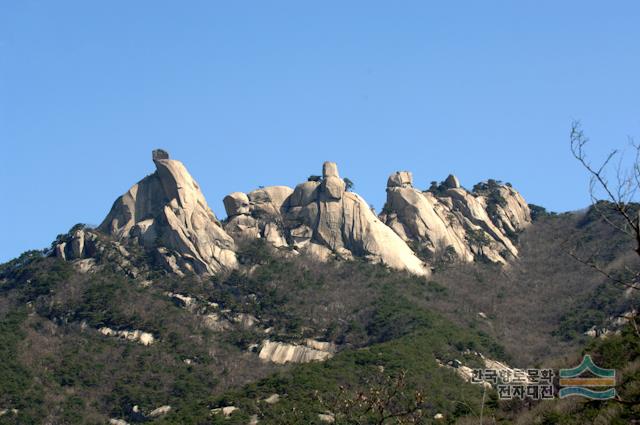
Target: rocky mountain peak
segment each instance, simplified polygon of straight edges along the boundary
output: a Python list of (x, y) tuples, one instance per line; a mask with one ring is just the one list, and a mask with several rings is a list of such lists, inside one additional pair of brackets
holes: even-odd
[(225, 198), (225, 207), (230, 218), (224, 227), (233, 236), (242, 238), (263, 237), (277, 246), (289, 246), (296, 252), (308, 254), (322, 260), (333, 256), (349, 259), (355, 256), (363, 257), (375, 262), (381, 262), (393, 268), (406, 270), (419, 275), (427, 274), (427, 269), (406, 244), (374, 214), (364, 199), (355, 193), (346, 191), (346, 185), (339, 175), (337, 164), (325, 161), (322, 170), (322, 177), (319, 182), (315, 179), (298, 184), (294, 190), (281, 186), (268, 187), (246, 194), (235, 192)]
[(528, 206), (519, 193), (509, 186), (500, 184), (494, 181), (477, 185), (472, 193), (462, 187), (456, 176), (450, 175), (440, 184), (424, 192), (412, 187), (411, 173), (404, 171), (392, 174), (389, 178), (387, 186), (387, 202), (380, 218), (404, 240), (418, 246), (428, 258), (440, 255), (455, 256), (464, 261), (471, 261), (481, 258), (498, 263), (506, 263), (509, 258), (517, 257), (518, 251), (514, 242), (515, 236), (530, 224), (531, 220)]
[(179, 274), (186, 272), (194, 272), (198, 274), (214, 274), (224, 269), (232, 269), (237, 265), (233, 239), (225, 232), (214, 214), (209, 207), (198, 185), (181, 162), (170, 158), (166, 151), (157, 148), (151, 155), (157, 170), (134, 185), (114, 202), (112, 209), (97, 230), (125, 243), (134, 243), (142, 246), (152, 254), (169, 269)]
[(465, 190), (453, 174), (424, 192), (415, 188), (411, 171), (398, 171), (390, 175), (387, 182), (387, 201), (382, 213), (378, 217), (361, 196), (348, 190), (336, 163), (327, 161), (322, 164), (322, 177), (314, 176), (292, 188), (285, 186), (262, 187), (248, 193), (233, 192), (222, 200), (228, 217), (222, 225), (209, 207), (200, 187), (181, 162), (170, 158), (169, 152), (158, 148), (151, 153), (156, 170), (142, 179), (116, 200), (108, 215), (96, 230), (77, 229), (54, 249), (56, 255), (69, 260), (96, 256), (101, 235), (109, 236), (126, 254), (129, 245), (141, 247), (169, 270), (179, 274), (188, 272), (209, 275), (237, 267), (236, 240), (262, 238), (277, 248), (288, 248), (287, 252), (309, 255), (321, 260), (333, 257), (344, 259), (359, 257), (419, 275), (426, 275), (440, 253), (466, 261), (473, 261), (480, 258), (503, 264), (519, 254), (514, 239), (531, 221), (529, 209), (523, 198), (510, 186), (491, 180), (475, 185), (473, 191)]

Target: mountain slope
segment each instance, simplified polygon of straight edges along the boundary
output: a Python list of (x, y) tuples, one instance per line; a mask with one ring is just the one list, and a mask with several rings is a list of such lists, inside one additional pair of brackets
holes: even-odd
[[(0, 274), (0, 327), (3, 349), (1, 409), (18, 409), (18, 415), (0, 415), (0, 423), (102, 423), (111, 418), (135, 422), (150, 419), (151, 411), (169, 405), (172, 411), (153, 420), (169, 423), (249, 423), (244, 420), (256, 414), (263, 423), (276, 423), (283, 416), (303, 424), (317, 419), (342, 384), (347, 399), (370, 389), (373, 381), (393, 379), (406, 370), (406, 385), (402, 395), (411, 398), (416, 391), (423, 392), (429, 417), (439, 413), (450, 419), (476, 414), (482, 390), (463, 381), (450, 369), (437, 366), (455, 359), (479, 367), (474, 351), (524, 367), (554, 364), (556, 357), (577, 352), (588, 337), (582, 336), (583, 322), (573, 332), (581, 337), (566, 340), (567, 312), (588, 308), (604, 279), (561, 253), (566, 249), (565, 236), (582, 241), (581, 253), (592, 250), (604, 240), (616, 243), (603, 260), (612, 267), (631, 262), (624, 243), (601, 221), (587, 213), (542, 217), (520, 236), (520, 259), (508, 269), (489, 263), (442, 263), (429, 280), (358, 261), (319, 262), (310, 257), (292, 257), (260, 239), (237, 246), (240, 269), (204, 279), (195, 275), (180, 277), (149, 265), (143, 250), (128, 253), (137, 277), (128, 276), (106, 253), (88, 271), (80, 261), (66, 262), (34, 251), (2, 266)], [(333, 360), (305, 365), (278, 364), (258, 359), (265, 340), (297, 345), (308, 339), (332, 342), (339, 348)], [(613, 312), (625, 310), (634, 298), (616, 297), (611, 304), (599, 305), (603, 324)], [(232, 406), (239, 409), (227, 419), (211, 413), (211, 409)], [(153, 336), (153, 343), (145, 345), (133, 334), (136, 330)], [(259, 402), (277, 393), (281, 398), (277, 404)], [(500, 416), (499, 403), (485, 411)]]
[[(533, 404), (497, 402), (495, 391), (468, 383), (468, 367), (481, 367), (493, 358), (520, 367), (562, 367), (598, 335), (609, 338), (589, 349), (613, 353), (625, 346), (626, 394), (634, 395), (635, 346), (618, 334), (638, 301), (638, 294), (613, 287), (604, 276), (570, 257), (594, 258), (611, 273), (640, 267), (629, 242), (593, 210), (555, 215), (527, 205), (511, 187), (491, 180), (467, 192), (453, 176), (423, 192), (412, 187), (410, 172), (397, 172), (389, 178), (387, 205), (379, 218), (339, 177), (335, 163), (324, 163), (323, 175), (291, 188), (277, 186), (229, 195), (224, 201), (229, 217), (219, 223), (186, 168), (162, 151), (154, 151), (155, 170), (118, 199), (104, 222), (95, 230), (79, 224), (53, 241), (51, 249), (28, 252), (0, 267), (0, 423), (210, 423), (320, 423), (326, 420), (371, 422), (382, 411), (419, 423), (473, 421), (482, 407), (487, 418), (508, 421), (561, 416), (562, 403), (548, 411)], [(373, 409), (367, 404), (382, 397), (385, 409)], [(622, 409), (615, 418), (628, 417), (630, 411)], [(578, 406), (586, 416), (592, 410)]]

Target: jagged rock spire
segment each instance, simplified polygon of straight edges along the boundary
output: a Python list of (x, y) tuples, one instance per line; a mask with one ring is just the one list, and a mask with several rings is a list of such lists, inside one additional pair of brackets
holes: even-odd
[(234, 241), (223, 229), (208, 205), (198, 185), (180, 161), (169, 159), (169, 154), (162, 149), (153, 150), (152, 158), (157, 170), (133, 186), (123, 195), (116, 200), (110, 212), (98, 229), (118, 239), (137, 242), (157, 254), (159, 259), (169, 268), (177, 272), (192, 271), (199, 274), (212, 274), (224, 269), (234, 268), (237, 264), (234, 248)]
[(518, 251), (511, 237), (525, 228), (531, 221), (529, 209), (519, 193), (507, 186), (498, 185), (483, 192), (471, 193), (462, 188), (458, 179), (453, 175), (448, 176), (438, 190), (423, 192), (413, 188), (410, 183), (411, 172), (396, 172), (389, 177), (387, 191), (387, 204), (380, 218), (404, 240), (419, 244), (424, 249), (433, 255), (453, 250), (459, 259), (472, 262), (475, 258), (483, 257), (498, 263), (506, 263), (509, 256), (517, 257)]

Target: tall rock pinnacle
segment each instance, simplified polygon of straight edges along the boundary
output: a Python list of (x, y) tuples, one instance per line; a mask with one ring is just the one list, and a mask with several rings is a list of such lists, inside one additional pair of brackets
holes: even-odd
[(192, 271), (198, 274), (213, 274), (225, 269), (231, 269), (237, 266), (233, 239), (224, 231), (216, 217), (209, 207), (198, 185), (180, 161), (170, 159), (166, 151), (158, 149), (153, 152), (152, 158), (156, 168), (155, 172), (141, 180), (115, 201), (111, 210), (98, 229), (120, 240), (136, 241), (148, 250), (153, 251), (168, 268), (178, 273)]

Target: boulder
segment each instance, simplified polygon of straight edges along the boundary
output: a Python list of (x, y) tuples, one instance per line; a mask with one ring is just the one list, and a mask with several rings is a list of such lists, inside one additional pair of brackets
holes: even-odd
[(277, 403), (280, 399), (280, 395), (276, 393), (273, 394), (263, 400), (265, 403), (269, 404), (273, 404)]
[(233, 406), (224, 406), (226, 407), (216, 408), (211, 410), (212, 415), (217, 415), (221, 414), (226, 418), (230, 417), (235, 411), (239, 410), (237, 407)]
[(157, 149), (152, 151), (152, 159), (153, 161), (160, 160), (166, 160), (170, 159), (169, 153), (166, 151), (161, 149)]
[(312, 202), (316, 200), (318, 196), (318, 189), (320, 185), (320, 182), (312, 181), (308, 181), (297, 185), (289, 201), (289, 207), (305, 206)]
[(109, 336), (113, 336), (121, 338), (129, 341), (136, 342), (146, 346), (151, 345), (156, 341), (152, 333), (145, 332), (138, 330), (122, 330), (118, 331), (107, 327), (102, 327), (98, 330), (102, 335)]
[(399, 171), (390, 175), (387, 182), (387, 187), (391, 188), (392, 187), (412, 187), (413, 183), (412, 173), (408, 171)]
[(270, 214), (279, 214), (283, 206), (289, 197), (292, 195), (293, 191), (290, 187), (284, 186), (269, 186), (253, 191), (248, 194), (248, 197), (252, 204), (254, 210), (260, 210)]
[(250, 202), (248, 197), (245, 193), (241, 192), (233, 192), (225, 197), (223, 200), (224, 207), (226, 212), (229, 217), (232, 217), (237, 215), (248, 214), (250, 213)]
[(153, 418), (168, 414), (172, 409), (173, 408), (169, 405), (163, 405), (151, 411), (148, 416), (152, 418)]
[(96, 254), (98, 250), (97, 246), (98, 242), (95, 231), (87, 228), (82, 228), (74, 230), (76, 226), (61, 240), (53, 247), (52, 255), (66, 261), (79, 260), (88, 258)]
[[(275, 247), (282, 247), (287, 245), (287, 240), (281, 229), (282, 213), (288, 204), (294, 190), (286, 186), (271, 186), (258, 189), (246, 194), (237, 192), (229, 195), (224, 199), (232, 198), (236, 200), (247, 200), (249, 205), (247, 212), (242, 215), (231, 215), (232, 210), (225, 207), (230, 217), (225, 226), (225, 230), (234, 237), (251, 238), (264, 238)], [(226, 202), (231, 203), (231, 199)]]
[(335, 162), (331, 162), (327, 161), (323, 163), (323, 166), (322, 175), (325, 180), (328, 177), (338, 177), (339, 179), (339, 175), (337, 165)]
[(301, 248), (310, 242), (313, 235), (313, 229), (306, 225), (301, 225), (297, 227), (290, 230), (291, 239), (292, 241), (292, 245), (296, 248)]
[(444, 186), (449, 189), (454, 189), (459, 188), (461, 187), (460, 183), (458, 179), (455, 175), (451, 174), (445, 179), (444, 184)]
[(265, 224), (263, 232), (264, 237), (269, 243), (277, 248), (287, 246), (287, 242), (281, 231), (277, 224), (273, 222), (270, 222)]
[(512, 188), (507, 186), (500, 186), (498, 189), (499, 196), (504, 200), (504, 205), (496, 205), (496, 215), (492, 219), (497, 227), (505, 234), (520, 232), (531, 224), (531, 214), (528, 205), (522, 196)]
[(317, 415), (319, 420), (322, 422), (327, 423), (335, 423), (335, 416), (333, 413), (329, 412), (324, 412), (326, 413), (320, 413)]
[[(505, 249), (511, 253), (516, 258), (518, 254), (518, 250), (509, 238), (497, 228), (490, 218), (487, 212), (487, 205), (483, 198), (474, 196), (462, 188), (450, 189), (446, 192), (452, 198), (454, 205), (454, 209), (458, 211), (469, 221), (476, 226), (490, 238), (502, 245), (501, 249)], [(496, 257), (491, 260), (497, 260), (497, 262), (505, 262), (500, 260), (501, 257)], [(492, 257), (486, 254), (486, 250), (483, 250), (486, 256)]]

